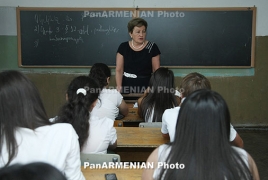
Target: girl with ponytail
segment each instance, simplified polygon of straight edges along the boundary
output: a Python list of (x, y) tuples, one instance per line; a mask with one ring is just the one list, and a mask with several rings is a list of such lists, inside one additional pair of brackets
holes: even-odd
[[(89, 77), (85, 76), (79, 76), (72, 80), (67, 90), (66, 96), (67, 102), (62, 107), (56, 120), (57, 123), (70, 123), (75, 130), (79, 138), (80, 151), (86, 153), (106, 153), (109, 146), (116, 144), (117, 137), (115, 128), (113, 126), (113, 121), (107, 118), (99, 119), (95, 116), (91, 116), (90, 113), (95, 105), (97, 101), (101, 89), (98, 84), (95, 80)], [(107, 140), (107, 136), (112, 138)]]
[(98, 86), (96, 82), (92, 79), (89, 78), (85, 76), (80, 76), (74, 79), (73, 79), (68, 88), (66, 93), (66, 97), (67, 101), (62, 107), (56, 121), (58, 122), (71, 123), (76, 132), (79, 137), (79, 140), (80, 150), (81, 148), (88, 137), (89, 133), (89, 119), (90, 115), (89, 111), (93, 108), (97, 100), (99, 94), (98, 90)]

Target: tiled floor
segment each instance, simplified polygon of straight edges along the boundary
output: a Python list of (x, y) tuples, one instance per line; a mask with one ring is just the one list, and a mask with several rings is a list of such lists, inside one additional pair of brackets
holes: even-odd
[(255, 161), (255, 162), (257, 165), (260, 177), (261, 180), (268, 180), (268, 129), (261, 129), (263, 130), (258, 129), (252, 130), (239, 129), (237, 130), (244, 142), (244, 149), (252, 156)]

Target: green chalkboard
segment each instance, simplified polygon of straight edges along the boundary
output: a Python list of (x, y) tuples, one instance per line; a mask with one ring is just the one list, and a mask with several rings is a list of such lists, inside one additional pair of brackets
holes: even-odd
[(148, 39), (157, 42), (158, 46), (161, 51), (161, 65), (166, 66), (190, 66), (223, 67), (249, 67), (253, 66), (254, 58), (255, 26), (253, 21), (254, 17), (254, 13), (253, 9), (244, 8), (243, 10), (225, 9), (213, 9), (205, 10), (201, 9), (179, 10), (171, 10), (167, 11), (163, 10), (156, 11), (146, 10), (140, 12), (140, 16), (146, 18), (150, 26), (148, 30)]
[[(123, 41), (127, 41), (129, 37), (127, 29), (127, 23), (132, 17), (132, 12), (120, 10), (107, 11), (101, 10), (78, 10), (74, 9), (64, 10), (66, 9), (59, 10), (39, 9), (37, 10), (24, 8), (18, 11), (20, 24), (19, 30), (20, 32), (20, 44), (21, 48), (20, 57), (22, 66), (90, 66), (97, 62), (104, 62), (111, 66), (115, 66), (115, 59), (117, 48)], [(108, 14), (112, 12), (115, 14)]]
[(143, 9), (83, 9), (71, 8), (67, 9), (61, 8), (17, 8), (18, 28), (19, 66), (24, 67), (40, 66), (41, 67), (69, 67), (91, 66), (97, 62), (103, 62), (110, 66), (115, 66), (115, 58), (118, 46), (123, 42), (129, 40), (129, 36), (127, 30), (127, 24), (135, 15), (143, 18), (148, 22), (147, 39), (156, 43), (161, 51), (161, 66), (182, 67), (254, 67), (255, 41), (255, 24), (256, 8), (207, 8), (191, 9), (175, 8), (155, 9), (151, 8)]

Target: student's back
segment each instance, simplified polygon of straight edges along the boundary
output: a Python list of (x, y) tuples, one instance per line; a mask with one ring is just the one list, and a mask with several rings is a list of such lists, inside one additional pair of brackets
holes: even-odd
[(162, 120), (162, 116), (165, 110), (171, 108), (178, 106), (179, 101), (175, 95), (176, 91), (174, 87), (174, 75), (172, 71), (167, 68), (161, 67), (160, 67), (153, 73), (150, 80), (148, 89), (147, 89), (142, 97), (138, 99), (138, 112), (141, 118), (142, 117), (145, 121), (146, 122), (161, 122)]
[(115, 121), (105, 117), (104, 118), (100, 118), (96, 116), (91, 115), (89, 122), (90, 123), (89, 132), (89, 136), (81, 150), (81, 152), (86, 153), (96, 153), (105, 154), (107, 153), (107, 149), (112, 149), (116, 147), (117, 139), (117, 135), (116, 130), (113, 126), (114, 122)]
[(89, 77), (93, 78), (98, 82), (100, 87), (101, 87), (102, 91), (100, 92), (99, 99), (96, 105), (91, 112), (91, 115), (96, 116), (100, 118), (102, 118), (106, 117), (113, 120), (117, 117), (119, 113), (125, 116), (128, 114), (128, 107), (124, 100), (123, 101), (123, 96), (115, 89), (108, 89), (109, 84), (111, 76), (111, 71), (107, 65), (102, 63), (95, 63), (92, 67), (89, 74)]
[[(100, 118), (102, 118), (106, 117), (113, 120), (118, 116), (119, 112), (119, 108), (122, 102), (125, 103), (121, 94), (115, 89), (108, 89), (104, 88), (100, 93), (98, 102), (97, 102), (96, 106), (92, 109), (91, 114), (91, 115), (96, 116)], [(124, 113), (124, 115), (127, 115), (127, 113)], [(126, 111), (128, 112), (128, 108)], [(126, 107), (127, 109), (127, 104)]]
[(84, 179), (84, 178), (80, 169), (80, 157), (78, 137), (73, 128), (67, 124), (55, 124), (53, 125), (49, 122), (40, 97), (36, 87), (22, 74), (16, 71), (5, 71), (0, 74), (0, 127), (1, 131), (0, 152), (0, 167), (7, 166), (11, 164), (19, 163), (24, 164), (39, 161), (48, 163), (56, 167), (66, 175), (68, 179), (77, 180)]
[(236, 147), (232, 147), (229, 142), (230, 116), (228, 107), (221, 95), (213, 91), (205, 89), (200, 89), (190, 94), (182, 104), (179, 115), (178, 115), (174, 142), (162, 145), (155, 149), (151, 154), (147, 160), (147, 163), (153, 164), (154, 168), (145, 168), (143, 172), (142, 179), (147, 180), (155, 179), (168, 180), (206, 180), (210, 179), (235, 180), (259, 180), (258, 170), (254, 161), (250, 155), (243, 149)]
[[(183, 78), (181, 83), (180, 85), (180, 89), (181, 103), (183, 102), (188, 95), (196, 90), (201, 89), (211, 89), (211, 86), (209, 81), (206, 77), (199, 73), (193, 72), (194, 73), (190, 73)], [(166, 109), (162, 117), (162, 126), (161, 131), (164, 137), (169, 137), (171, 142), (173, 142), (175, 137), (175, 128), (177, 123), (177, 119), (180, 109), (180, 107), (173, 107), (175, 108)]]
[(67, 89), (67, 101), (61, 108), (58, 116), (55, 123), (69, 123), (73, 126), (75, 130), (78, 135), (79, 139), (80, 150), (85, 153), (106, 153), (109, 146), (111, 149), (116, 147), (117, 137), (115, 128), (113, 126), (114, 121), (106, 117), (102, 118), (97, 117), (91, 114), (91, 112), (95, 105), (97, 101), (99, 95), (100, 89), (96, 81), (88, 76), (78, 76), (72, 80)]
[[(15, 138), (19, 145), (17, 149), (18, 152), (16, 156), (12, 161), (11, 164), (22, 163), (20, 164), (25, 164), (38, 161), (48, 163), (53, 165), (66, 174), (67, 177), (71, 179), (80, 179), (83, 175), (79, 174), (80, 160), (78, 144), (78, 137), (71, 125), (67, 124), (53, 124), (55, 125), (50, 125), (39, 127), (34, 130), (29, 129), (20, 127), (16, 129), (15, 134)], [(6, 164), (8, 160), (8, 156), (3, 156), (0, 160), (0, 167), (2, 167)], [(4, 145), (2, 149), (2, 155), (8, 154), (7, 150), (6, 141), (4, 141)], [(65, 171), (66, 165), (70, 168), (68, 171)]]
[[(199, 73), (195, 72), (191, 73), (190, 73), (183, 78), (180, 87), (181, 99), (182, 97), (181, 103), (193, 92), (200, 89), (211, 89), (211, 85), (209, 80), (203, 75)], [(170, 137), (170, 141), (173, 142), (175, 137), (175, 129), (177, 122), (177, 118), (179, 113), (180, 107), (177, 107), (172, 109), (168, 109), (163, 113), (162, 120), (162, 126), (161, 131), (164, 137)], [(243, 141), (232, 125), (230, 123), (230, 135), (229, 139), (232, 144), (239, 147), (243, 147)]]

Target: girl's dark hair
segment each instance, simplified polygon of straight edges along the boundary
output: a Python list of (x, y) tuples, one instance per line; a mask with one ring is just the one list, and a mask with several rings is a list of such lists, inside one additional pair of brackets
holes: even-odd
[(128, 27), (128, 31), (129, 33), (133, 33), (133, 31), (134, 27), (138, 26), (137, 27), (145, 26), (145, 30), (147, 30), (148, 24), (144, 19), (140, 18), (135, 18), (131, 20), (130, 20), (127, 27)]
[(67, 179), (58, 169), (51, 165), (46, 163), (40, 162), (33, 162), (35, 163), (31, 163), (24, 165), (20, 164), (16, 164), (0, 169), (0, 179), (3, 180), (67, 180)]
[[(57, 119), (56, 118), (56, 122), (62, 123), (71, 123), (74, 128), (77, 134), (78, 134), (79, 140), (80, 150), (89, 136), (89, 111), (92, 105), (97, 99), (99, 95), (100, 90), (98, 85), (95, 80), (86, 76), (80, 76), (73, 79), (68, 88), (67, 92), (68, 102), (62, 106)], [(77, 90), (81, 88), (86, 91), (86, 95), (85, 96), (82, 92), (77, 94)]]
[(213, 91), (206, 89), (200, 89), (190, 94), (182, 104), (178, 118), (176, 129), (175, 139), (173, 143), (170, 143), (171, 149), (166, 161), (169, 164), (183, 163), (186, 167), (183, 169), (162, 169), (160, 175), (163, 179), (172, 180), (177, 180), (181, 179), (188, 180), (192, 179), (205, 180), (210, 179), (247, 180), (251, 179), (251, 175), (249, 169), (236, 150), (232, 148), (229, 142), (230, 126), (230, 115), (227, 104), (219, 94)]
[(106, 64), (102, 63), (95, 63), (90, 70), (89, 77), (93, 78), (94, 79), (98, 82), (100, 87), (102, 88), (108, 85), (107, 80), (108, 77), (111, 77), (111, 71), (110, 69)]
[(160, 67), (153, 73), (150, 79), (149, 84), (149, 94), (148, 92), (141, 102), (141, 105), (139, 106), (142, 117), (147, 121), (153, 112), (153, 122), (162, 122), (162, 116), (165, 110), (173, 107), (178, 106), (178, 100), (175, 95), (174, 80), (174, 75), (172, 71), (167, 68), (161, 67)]
[(44, 107), (38, 91), (34, 84), (25, 76), (21, 73), (13, 70), (5, 71), (0, 73), (0, 137), (0, 154), (2, 154), (3, 143), (5, 142), (7, 147), (8, 155), (8, 163), (4, 166), (8, 166), (17, 153), (17, 149), (18, 145), (15, 136), (15, 132), (17, 127), (29, 128), (33, 130), (39, 127), (51, 124), (49, 121)]

